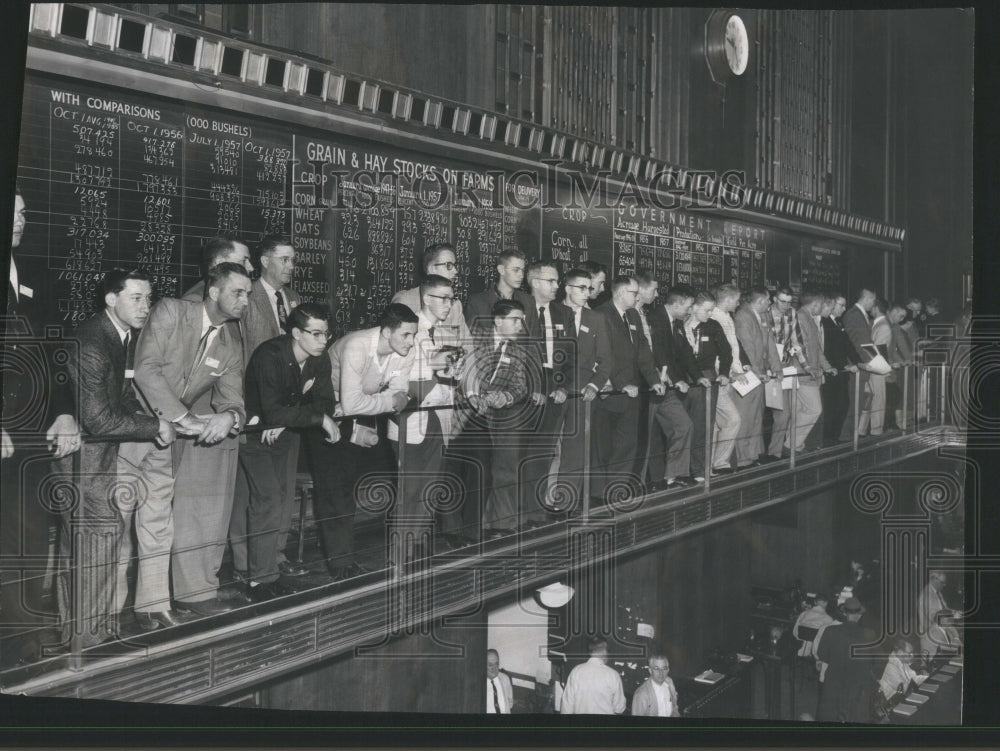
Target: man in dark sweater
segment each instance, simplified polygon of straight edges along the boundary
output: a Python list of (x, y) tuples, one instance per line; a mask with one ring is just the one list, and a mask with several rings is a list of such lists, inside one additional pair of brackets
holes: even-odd
[(334, 407), (330, 360), (324, 352), (329, 336), (328, 313), (325, 306), (303, 302), (288, 313), (287, 326), (290, 333), (265, 341), (251, 356), (245, 375), (245, 401), (249, 424), (255, 424), (255, 418), (267, 427), (262, 433), (250, 435), (239, 453), (239, 460), (246, 474), (250, 491), (248, 523), (248, 596), (256, 603), (288, 593), (279, 583), (277, 540), (281, 526), (282, 506), (288, 497), (285, 491), (287, 455), (293, 445), (291, 430), (304, 430), (306, 441), (336, 443), (340, 438), (340, 430), (331, 417)]

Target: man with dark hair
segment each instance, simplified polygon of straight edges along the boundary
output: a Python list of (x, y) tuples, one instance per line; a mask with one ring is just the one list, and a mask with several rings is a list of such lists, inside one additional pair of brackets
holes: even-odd
[(841, 432), (850, 430), (848, 416), (854, 411), (850, 408), (853, 400), (852, 374), (857, 372), (853, 347), (842, 325), (841, 319), (846, 309), (846, 297), (836, 292), (832, 297), (826, 298), (821, 313), (821, 320), (824, 355), (833, 368), (838, 371), (836, 375), (826, 377), (821, 388), (823, 433), (823, 446), (831, 446), (844, 439)]
[(510, 714), (513, 706), (513, 693), (511, 680), (509, 676), (500, 670), (500, 658), (496, 649), (487, 649), (487, 675), (486, 710), (487, 714)]
[(774, 377), (780, 377), (781, 363), (774, 340), (772, 329), (765, 320), (765, 314), (768, 304), (768, 292), (760, 287), (747, 291), (743, 297), (743, 302), (734, 316), (735, 329), (741, 350), (741, 358), (746, 369), (752, 372), (762, 383), (741, 397), (737, 392), (735, 399), (740, 414), (741, 424), (736, 444), (736, 452), (738, 469), (756, 465), (764, 452), (763, 433), (764, 383)]
[(608, 301), (610, 295), (606, 288), (607, 274), (607, 266), (598, 262), (589, 260), (581, 263), (579, 268), (588, 272), (591, 276), (591, 285), (592, 289), (589, 294), (588, 301), (588, 307), (595, 309), (600, 305)]
[[(73, 631), (80, 633), (84, 649), (116, 635), (118, 608), (114, 605), (124, 599), (126, 583), (121, 581), (123, 591), (115, 598), (116, 569), (123, 534), (129, 534), (115, 492), (119, 448), (121, 440), (154, 441), (163, 448), (173, 442), (176, 432), (167, 420), (144, 414), (132, 388), (133, 362), (136, 337), (148, 318), (152, 292), (149, 278), (144, 272), (116, 270), (107, 273), (102, 284), (105, 309), (75, 329), (79, 358), (70, 364), (69, 372), (75, 394), (79, 394), (80, 423), (91, 440), (81, 448), (79, 472), (81, 505), (79, 510), (68, 509), (61, 514), (60, 545), (62, 568), (58, 580), (57, 593), (64, 640), (69, 640)], [(72, 460), (67, 457), (55, 461), (56, 472), (72, 475)], [(103, 436), (115, 436), (115, 440), (100, 441)], [(80, 570), (79, 579), (75, 579), (72, 569)], [(73, 586), (79, 581), (81, 592)]]
[(608, 657), (607, 641), (602, 638), (592, 638), (588, 645), (589, 657), (588, 661), (574, 667), (569, 676), (562, 697), (561, 714), (622, 714), (626, 707), (626, 702), (621, 677), (615, 670), (607, 665)]
[[(692, 346), (684, 331), (684, 325), (694, 301), (689, 289), (674, 286), (667, 291), (663, 303), (651, 313), (649, 319), (653, 337), (653, 358), (663, 380), (672, 386), (660, 401), (654, 403), (654, 416), (659, 429), (653, 431), (650, 440), (650, 454), (649, 471), (652, 478), (652, 489), (657, 490), (687, 487), (695, 483), (692, 474), (703, 481), (704, 465), (704, 434), (702, 438), (702, 447), (697, 453), (692, 450), (693, 418), (695, 414), (704, 425), (704, 412), (705, 388), (711, 388), (711, 383), (698, 368)], [(693, 463), (692, 456), (698, 457), (699, 465)]]
[(531, 356), (520, 342), (524, 331), (524, 307), (519, 300), (498, 300), (493, 307), (493, 327), (488, 336), (481, 335), (460, 378), (462, 400), (472, 413), (468, 419), (472, 432), (488, 434), (491, 447), (489, 461), (486, 503), (482, 511), (485, 537), (503, 537), (517, 525), (518, 509), (518, 476), (520, 453), (520, 435), (530, 422), (531, 414), (527, 407), (531, 389), (528, 372)]
[[(799, 360), (803, 372), (798, 377), (795, 430), (795, 451), (800, 452), (804, 449), (806, 442), (822, 414), (822, 404), (820, 392), (821, 384), (825, 375), (836, 375), (836, 371), (828, 361), (823, 352), (822, 335), (819, 323), (821, 310), (825, 297), (816, 290), (808, 290), (803, 292), (800, 299), (800, 307), (797, 313), (801, 351)], [(783, 444), (783, 452), (790, 452), (792, 446), (790, 429)]]
[[(854, 305), (843, 314), (841, 321), (845, 332), (852, 346), (852, 355), (859, 368), (859, 382), (858, 391), (862, 403), (869, 401), (868, 407), (860, 410), (857, 428), (859, 435), (867, 434), (871, 419), (871, 403), (873, 399), (870, 383), (870, 373), (865, 364), (874, 357), (862, 347), (872, 344), (872, 323), (870, 314), (875, 304), (877, 296), (872, 289), (862, 288)], [(853, 388), (851, 410), (840, 438), (850, 440), (853, 436)], [(866, 400), (866, 394), (871, 395)]]
[(256, 348), (248, 363), (245, 378), (246, 409), (251, 422), (256, 418), (270, 428), (259, 435), (250, 436), (239, 452), (240, 463), (249, 484), (248, 549), (248, 597), (256, 603), (287, 593), (279, 583), (278, 536), (283, 516), (282, 505), (287, 502), (287, 465), (292, 433), (312, 431), (305, 439), (333, 443), (340, 441), (340, 430), (331, 417), (334, 407), (329, 358), (323, 355), (329, 337), (328, 308), (314, 303), (305, 303), (293, 308), (288, 315), (288, 333), (265, 342)]
[[(242, 429), (246, 422), (243, 395), (243, 360), (239, 342), (234, 340), (226, 323), (242, 317), (252, 285), (244, 266), (222, 262), (207, 274), (207, 296), (201, 303), (164, 298), (153, 309), (139, 339), (136, 351), (135, 385), (155, 416), (172, 421), (178, 433), (195, 438), (174, 442), (171, 451), (150, 448), (147, 444), (124, 444), (119, 453), (137, 477), (154, 479), (157, 493), (148, 493), (136, 516), (141, 571), (148, 573), (140, 582), (134, 611), (147, 613), (152, 618), (169, 608), (170, 597), (167, 583), (168, 553), (173, 585), (173, 595), (179, 608), (204, 616), (225, 612), (233, 607), (217, 598), (219, 572), (231, 508), (236, 473), (225, 469), (236, 465), (226, 456), (220, 468), (219, 453), (207, 449)], [(211, 392), (211, 412), (191, 412), (204, 393)]]
[[(288, 316), (300, 302), (300, 297), (291, 286), (296, 258), (295, 250), (289, 237), (281, 235), (267, 235), (260, 241), (257, 251), (261, 274), (254, 282), (246, 312), (240, 324), (243, 334), (243, 361), (248, 362), (260, 344), (286, 333)], [(277, 557), (279, 569), (283, 575), (291, 576), (304, 574), (306, 569), (287, 560), (285, 550), (295, 495), (300, 436), (296, 431), (284, 437), (288, 444), (287, 460), (284, 484), (286, 496), (280, 507), (282, 513), (277, 542)], [(246, 571), (248, 565), (246, 536), (247, 532), (249, 489), (242, 462), (238, 474), (229, 534), (232, 549), (234, 570), (239, 575)]]
[(524, 474), (520, 498), (519, 525), (531, 528), (543, 525), (549, 519), (545, 502), (549, 469), (557, 448), (566, 408), (566, 401), (574, 367), (573, 354), (568, 337), (570, 311), (565, 306), (556, 302), (559, 286), (558, 269), (552, 261), (536, 261), (529, 266), (527, 274), (531, 297), (525, 309), (524, 319), (531, 365), (528, 371), (536, 429), (526, 436), (522, 446)]
[(649, 657), (648, 664), (650, 676), (633, 694), (632, 716), (675, 717), (680, 717), (677, 692), (673, 682), (669, 677), (669, 662), (664, 653), (656, 652)]
[(640, 319), (634, 309), (639, 295), (638, 283), (632, 277), (618, 277), (612, 282), (611, 299), (595, 311), (603, 316), (606, 329), (610, 334), (612, 350), (612, 362), (609, 377), (612, 389), (621, 393), (609, 396), (596, 402), (592, 434), (592, 466), (595, 474), (592, 480), (592, 494), (602, 499), (607, 486), (616, 479), (628, 476), (635, 464), (638, 433), (640, 378), (661, 397), (666, 391), (654, 366), (653, 355), (644, 342)]
[(378, 326), (352, 332), (337, 340), (328, 350), (331, 366), (331, 381), (336, 400), (345, 414), (368, 416), (340, 423), (343, 440), (333, 445), (323, 446), (308, 441), (306, 446), (315, 481), (315, 511), (329, 571), (335, 582), (349, 579), (367, 572), (355, 558), (353, 530), (356, 501), (354, 493), (361, 469), (367, 462), (367, 454), (378, 443), (375, 416), (390, 412), (399, 413), (409, 402), (409, 377), (415, 358), (414, 340), (418, 327), (419, 317), (405, 305), (392, 302), (382, 314)]
[(584, 433), (584, 411), (606, 385), (612, 368), (612, 355), (611, 344), (604, 317), (586, 306), (593, 283), (590, 273), (580, 267), (567, 272), (564, 280), (565, 304), (569, 312), (569, 335), (574, 345), (573, 352), (570, 391), (579, 393), (579, 398), (569, 402), (562, 431), (560, 450), (560, 470), (559, 483), (562, 489), (552, 495), (562, 510), (569, 510), (582, 502), (584, 461), (586, 457), (586, 437)]
[[(793, 292), (788, 286), (778, 286), (771, 295), (771, 303), (765, 314), (765, 319), (771, 329), (782, 367), (791, 367), (806, 368), (802, 350), (801, 335), (797, 313), (793, 305)], [(775, 460), (788, 456), (787, 440), (788, 428), (791, 417), (791, 389), (782, 389), (783, 408), (771, 410), (772, 420), (772, 429), (768, 449), (768, 458)]]
[(527, 307), (530, 296), (521, 290), (527, 265), (525, 253), (517, 249), (506, 249), (497, 258), (497, 281), (493, 286), (483, 291), (470, 295), (465, 312), (466, 321), (470, 330), (482, 329), (487, 331), (492, 328), (492, 306), (500, 299), (518, 299)]
[[(433, 274), (445, 277), (454, 283), (459, 273), (454, 246), (448, 242), (442, 242), (427, 247), (423, 254), (421, 267), (423, 276)], [(447, 318), (440, 326), (449, 327), (454, 337), (463, 348), (471, 349), (472, 345), (471, 333), (464, 317), (461, 300), (456, 298)], [(420, 285), (398, 292), (392, 297), (392, 303), (405, 305), (415, 314), (419, 313), (421, 306)]]
[(850, 722), (861, 723), (869, 721), (869, 705), (872, 687), (871, 665), (868, 657), (852, 654), (852, 648), (870, 643), (874, 638), (873, 632), (858, 623), (866, 609), (855, 597), (846, 599), (841, 609), (846, 619), (843, 624), (826, 628), (816, 648), (817, 660), (827, 663), (823, 685), (820, 693), (817, 720), (821, 722)]

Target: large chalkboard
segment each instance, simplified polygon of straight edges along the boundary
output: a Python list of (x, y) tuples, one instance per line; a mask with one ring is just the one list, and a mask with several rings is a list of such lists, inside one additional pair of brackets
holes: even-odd
[(534, 180), (473, 164), (287, 122), (54, 76), (31, 74), (26, 82), (18, 173), (28, 207), (28, 226), (18, 257), (43, 268), (44, 281), (38, 283), (52, 323), (76, 324), (96, 310), (95, 292), (104, 272), (116, 266), (141, 268), (153, 275), (156, 295), (179, 295), (198, 279), (203, 239), (228, 232), (252, 244), (268, 233), (289, 233), (299, 254), (293, 285), (305, 300), (328, 303), (335, 316), (334, 333), (372, 325), (395, 292), (417, 283), (419, 256), (428, 244), (448, 239), (455, 244), (460, 268), (458, 292), (462, 298), (491, 284), (497, 257), (505, 248), (519, 248), (530, 258), (554, 259), (562, 271), (587, 259), (605, 263), (614, 275), (650, 271), (664, 287), (680, 281), (702, 289), (726, 281), (740, 286), (808, 282), (843, 288), (847, 255), (824, 238), (721, 217), (704, 210), (673, 210), (630, 204), (607, 207), (567, 206), (565, 185), (546, 182), (548, 173), (540, 168)]

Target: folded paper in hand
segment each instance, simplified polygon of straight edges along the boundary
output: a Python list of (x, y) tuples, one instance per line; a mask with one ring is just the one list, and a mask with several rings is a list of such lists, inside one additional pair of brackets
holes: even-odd
[(748, 370), (744, 372), (745, 383), (735, 380), (731, 381), (732, 386), (742, 398), (761, 385), (761, 381), (753, 371)]
[(784, 377), (782, 378), (781, 387), (783, 390), (792, 389), (794, 384), (795, 376), (799, 374), (798, 368), (794, 366), (785, 366), (782, 372)]

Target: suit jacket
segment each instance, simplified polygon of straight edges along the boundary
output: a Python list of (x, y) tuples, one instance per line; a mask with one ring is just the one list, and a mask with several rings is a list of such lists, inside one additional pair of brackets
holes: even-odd
[[(593, 311), (602, 316), (610, 338), (612, 359), (609, 377), (613, 389), (621, 390), (628, 385), (640, 386), (640, 378), (645, 380), (650, 387), (661, 382), (652, 355), (643, 334), (641, 322), (636, 311), (632, 309), (626, 311), (625, 315), (628, 322), (628, 328), (615, 307), (613, 301), (610, 300)], [(624, 411), (626, 395), (611, 396), (603, 402), (605, 408), (612, 411)]]
[(164, 297), (154, 306), (138, 341), (135, 364), (135, 384), (154, 414), (167, 420), (176, 420), (189, 411), (201, 395), (211, 391), (210, 407), (217, 413), (233, 409), (240, 415), (242, 425), (246, 425), (243, 392), (243, 360), (239, 342), (233, 339), (230, 327), (223, 325), (198, 364), (193, 363), (201, 336), (204, 304)]
[(322, 425), (324, 415), (334, 413), (334, 398), (330, 375), (330, 359), (324, 354), (307, 358), (301, 369), (295, 360), (292, 335), (286, 334), (261, 344), (255, 351), (248, 364), (245, 377), (246, 410), (249, 417), (258, 416), (264, 425), (292, 428), (318, 427)]
[[(280, 327), (274, 312), (271, 306), (269, 296), (260, 279), (256, 279), (253, 284), (246, 313), (242, 321), (244, 357), (248, 361), (258, 346), (267, 341), (285, 333)], [(287, 285), (282, 290), (289, 303), (288, 313), (300, 303), (300, 296)]]
[(710, 317), (707, 321), (699, 323), (694, 330), (698, 345), (698, 352), (694, 355), (700, 375), (709, 370), (714, 371), (714, 376), (721, 374), (728, 377), (731, 371), (733, 356), (732, 349), (720, 323)]
[(842, 327), (830, 317), (826, 316), (821, 319), (823, 330), (824, 354), (832, 367), (841, 370), (848, 365), (856, 362), (856, 355), (855, 351)]
[(544, 373), (548, 381), (542, 392), (547, 394), (556, 388), (569, 389), (574, 379), (573, 374), (575, 367), (571, 342), (570, 329), (573, 325), (572, 312), (566, 306), (554, 301), (550, 303), (548, 307), (551, 317), (550, 325), (553, 331), (553, 360), (551, 372), (542, 369), (546, 358), (545, 335), (541, 327), (537, 306), (534, 298), (530, 297), (525, 304), (525, 327), (527, 334), (526, 348), (534, 361), (532, 366), (535, 373)]
[[(648, 678), (635, 692), (633, 696), (631, 715), (636, 716), (658, 716), (658, 705), (652, 679)], [(671, 678), (667, 677), (664, 682), (673, 705), (673, 716), (680, 716), (676, 689)]]
[(868, 722), (869, 701), (874, 682), (871, 673), (872, 662), (869, 658), (851, 656), (851, 646), (869, 643), (875, 635), (861, 624), (848, 621), (838, 626), (826, 628), (816, 650), (817, 659), (827, 664), (824, 685), (821, 692), (817, 720), (822, 721), (853, 722)]
[(865, 344), (872, 344), (872, 326), (867, 316), (858, 306), (854, 305), (844, 313), (841, 320), (845, 332), (853, 348), (858, 363), (865, 363), (872, 359), (870, 355), (864, 352), (860, 347)]
[[(495, 680), (506, 701), (505, 705), (507, 709), (508, 714), (512, 712), (513, 706), (513, 696), (512, 683), (510, 678), (506, 673), (501, 670)], [(492, 690), (490, 686), (489, 678), (487, 678), (486, 695), (487, 707), (492, 706)]]
[(800, 340), (803, 356), (808, 367), (819, 368), (823, 370), (828, 370), (832, 367), (825, 355), (821, 346), (819, 329), (811, 315), (803, 310), (797, 311)]
[(648, 319), (653, 341), (653, 358), (657, 368), (667, 367), (667, 375), (674, 384), (682, 380), (692, 384), (702, 377), (701, 370), (698, 366), (693, 350), (685, 337), (684, 342), (681, 344), (675, 340), (671, 322), (664, 306), (657, 306), (650, 312)]
[[(78, 327), (74, 335), (79, 345), (77, 361), (71, 362), (69, 372), (74, 391), (79, 394), (79, 422), (82, 430), (90, 437), (118, 436), (121, 441), (151, 441), (157, 437), (159, 426), (159, 419), (145, 413), (133, 390), (131, 378), (126, 379), (126, 355), (117, 330), (106, 312), (102, 311)], [(107, 503), (108, 494), (115, 480), (119, 441), (85, 442), (80, 451), (81, 491), (98, 503)], [(134, 355), (138, 331), (133, 329), (129, 352)], [(64, 457), (60, 466), (71, 467), (72, 457)]]
[(570, 372), (572, 380), (570, 384), (570, 391), (580, 391), (590, 383), (599, 391), (607, 385), (612, 365), (612, 349), (605, 318), (594, 310), (582, 308), (579, 332), (576, 327), (574, 310), (565, 305), (565, 316), (570, 337), (574, 340), (576, 344), (572, 359), (574, 366)]
[(762, 326), (756, 314), (747, 305), (740, 305), (734, 316), (734, 322), (741, 349), (741, 358), (759, 377), (764, 375), (766, 370), (770, 369), (772, 373), (777, 375), (781, 373), (781, 363), (770, 326), (766, 324)]

